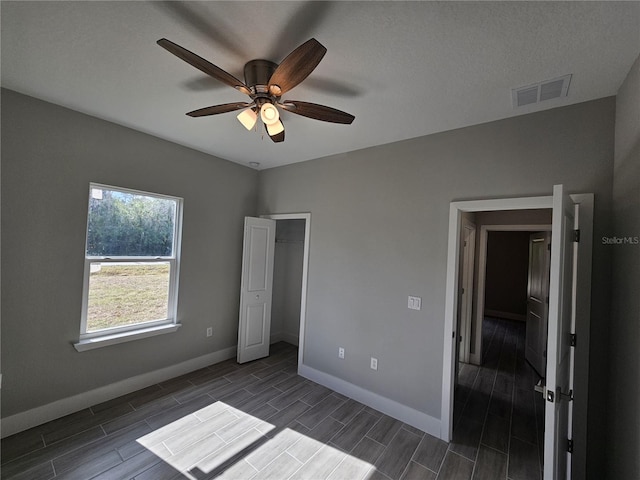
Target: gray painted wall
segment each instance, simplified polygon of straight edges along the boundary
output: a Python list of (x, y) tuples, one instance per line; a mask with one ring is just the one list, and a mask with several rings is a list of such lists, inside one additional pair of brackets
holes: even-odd
[[(255, 214), (257, 172), (108, 122), (2, 89), (2, 372), (2, 415), (7, 416), (124, 379), (168, 366), (236, 345), (243, 222), (243, 216)], [(88, 187), (90, 181), (184, 197), (184, 214), (178, 319), (183, 325), (177, 332), (81, 353), (76, 352), (71, 344), (79, 338)], [(208, 325), (213, 327), (214, 336), (206, 339), (205, 332)]]
[[(612, 181), (615, 99), (605, 99), (437, 134), (260, 172), (259, 210), (263, 212), (309, 211), (312, 216), (306, 333), (304, 359), (309, 366), (439, 418), (442, 392), (444, 309), (449, 205), (451, 201), (500, 197), (551, 195), (553, 184), (564, 184), (570, 192), (595, 192), (595, 238), (609, 230)], [(609, 252), (603, 245), (594, 245), (592, 325), (592, 338), (606, 339), (606, 328), (601, 325), (608, 311)], [(594, 394), (590, 407), (589, 420), (594, 441), (602, 437), (607, 424), (599, 419), (606, 398)], [(604, 385), (607, 373), (593, 369), (591, 392)], [(422, 296), (422, 311), (407, 310), (407, 295)], [(606, 348), (593, 350), (592, 362), (603, 362), (606, 358)], [(337, 359), (338, 340), (346, 349), (346, 360)], [(379, 358), (378, 372), (369, 369), (370, 355)]]
[[(638, 352), (640, 341), (640, 244), (607, 246), (613, 253), (612, 274), (612, 308), (610, 329), (609, 356), (610, 374), (608, 387), (610, 420), (608, 460), (609, 478), (640, 478), (640, 413), (638, 409), (640, 402), (640, 359)], [(639, 56), (618, 93), (616, 105), (616, 119), (613, 206), (613, 228), (607, 232), (607, 237), (640, 237), (640, 58)], [(601, 239), (597, 238), (595, 242), (600, 243)]]

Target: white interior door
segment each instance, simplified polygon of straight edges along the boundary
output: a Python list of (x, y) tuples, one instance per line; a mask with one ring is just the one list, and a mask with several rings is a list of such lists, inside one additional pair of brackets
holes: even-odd
[(550, 245), (550, 232), (538, 232), (530, 235), (529, 244), (529, 255), (527, 301), (526, 326), (525, 357), (541, 377), (545, 377), (546, 373), (547, 321), (548, 317), (549, 275)]
[(245, 217), (240, 304), (238, 337), (237, 358), (238, 363), (243, 363), (264, 357), (269, 355), (271, 312), (276, 220), (249, 217)]
[(575, 333), (575, 264), (574, 257), (577, 253), (578, 243), (574, 242), (573, 232), (576, 227), (575, 216), (575, 206), (568, 195), (564, 193), (562, 185), (554, 185), (550, 272), (549, 315), (548, 322), (547, 357), (545, 401), (544, 466), (544, 480), (563, 480), (570, 477), (570, 455), (568, 451), (571, 421), (573, 350), (571, 346), (571, 333)]

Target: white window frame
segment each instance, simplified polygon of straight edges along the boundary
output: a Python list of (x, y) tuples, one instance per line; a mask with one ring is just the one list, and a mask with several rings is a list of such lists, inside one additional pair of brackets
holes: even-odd
[[(87, 247), (89, 218), (90, 212), (87, 203), (87, 229), (85, 233), (84, 266), (82, 308), (79, 342), (73, 344), (77, 351), (83, 351), (105, 346), (176, 331), (180, 325), (177, 321), (177, 309), (183, 210), (183, 199), (179, 197), (95, 183), (89, 183), (89, 197), (93, 189), (101, 189), (174, 201), (176, 205), (174, 225), (172, 254), (168, 256), (149, 257), (115, 256), (87, 256)], [(89, 283), (91, 262), (108, 263), (163, 263), (168, 262), (170, 266), (167, 318), (142, 322), (130, 325), (103, 329), (87, 333)]]

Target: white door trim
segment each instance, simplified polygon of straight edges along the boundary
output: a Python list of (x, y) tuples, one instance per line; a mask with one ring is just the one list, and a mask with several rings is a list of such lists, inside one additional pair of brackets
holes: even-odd
[[(440, 438), (448, 442), (452, 439), (453, 394), (455, 366), (454, 326), (457, 307), (457, 293), (459, 258), (458, 259), (461, 218), (461, 212), (469, 212), (507, 210), (546, 209), (553, 207), (553, 197), (549, 196), (496, 199), (451, 202), (449, 220), (444, 334), (442, 396)], [(578, 318), (576, 328), (579, 336), (576, 354), (574, 404), (574, 450), (572, 461), (573, 475), (577, 478), (582, 478), (586, 473), (586, 437), (588, 393), (591, 285), (594, 197), (593, 193), (571, 195), (572, 200), (580, 206), (580, 215), (581, 243), (578, 264), (577, 294), (578, 298), (576, 314)]]
[(277, 221), (278, 220), (291, 220), (300, 219), (305, 220), (305, 231), (303, 257), (303, 263), (300, 312), (300, 324), (298, 344), (298, 371), (303, 364), (304, 354), (304, 341), (305, 335), (306, 313), (308, 275), (310, 244), (311, 213), (291, 213), (289, 214), (266, 214), (259, 217)]
[(575, 194), (569, 195), (574, 203), (578, 205), (578, 223), (580, 231), (580, 239), (579, 254), (577, 259), (576, 300), (575, 314), (576, 320), (577, 344), (574, 354), (574, 399), (572, 403), (573, 415), (573, 440), (574, 446), (572, 455), (572, 477), (578, 479), (587, 477), (586, 467), (587, 441), (587, 423), (589, 363), (591, 296), (594, 196), (591, 192), (587, 194)]
[(475, 320), (476, 326), (476, 336), (474, 339), (474, 353), (470, 354), (470, 360), (472, 364), (480, 365), (482, 357), (482, 347), (481, 336), (483, 320), (486, 276), (486, 266), (488, 242), (488, 231), (551, 231), (551, 224), (537, 225), (493, 225), (487, 224), (481, 226), (480, 230), (478, 260), (478, 273), (476, 303), (476, 316)]
[(462, 338), (460, 349), (459, 361), (469, 364), (470, 358), (471, 333), (473, 310), (473, 296), (475, 253), (476, 224), (468, 220), (463, 218), (462, 223), (462, 229), (471, 232), (463, 237), (467, 243), (463, 250), (462, 281), (462, 287), (464, 290), (464, 299), (463, 304), (460, 309), (460, 327)]

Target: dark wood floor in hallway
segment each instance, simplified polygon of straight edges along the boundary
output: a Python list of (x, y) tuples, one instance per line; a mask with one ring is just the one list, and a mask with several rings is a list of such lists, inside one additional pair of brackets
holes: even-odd
[(274, 344), (269, 358), (241, 365), (231, 359), (81, 411), (2, 440), (2, 478), (6, 480), (92, 479), (127, 480), (227, 479), (394, 480), (420, 479), (433, 480), (503, 479), (539, 478), (536, 423), (525, 415), (534, 406), (522, 396), (526, 384), (515, 373), (526, 368), (520, 364), (518, 332), (507, 323), (495, 321), (487, 353), (487, 364), (481, 368), (469, 366), (462, 369), (456, 400), (455, 438), (451, 445), (296, 374), (297, 348), (284, 343)]
[(478, 479), (540, 480), (542, 476), (544, 402), (540, 394), (536, 394), (533, 388), (540, 378), (524, 358), (525, 326), (524, 322), (497, 319), (486, 317), (483, 323), (484, 358), (482, 367), (460, 363), (459, 381), (455, 393), (454, 424), (454, 437), (448, 449), (460, 455), (457, 468), (472, 472), (472, 477), (459, 477)]

